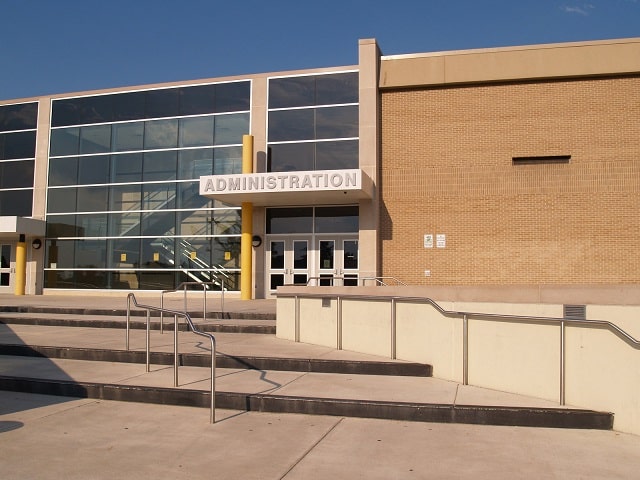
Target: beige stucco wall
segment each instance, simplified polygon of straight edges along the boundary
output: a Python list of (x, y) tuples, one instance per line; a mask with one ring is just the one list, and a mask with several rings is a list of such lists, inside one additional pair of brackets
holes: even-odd
[[(552, 318), (562, 318), (563, 306), (559, 304), (536, 303), (476, 302), (460, 300), (437, 302), (442, 309), (454, 312), (474, 312), (468, 319), (468, 381), (471, 385), (560, 402), (561, 362), (561, 329), (559, 324), (531, 319), (494, 319), (482, 314), (494, 314)], [(640, 349), (627, 343), (608, 328), (567, 325), (565, 331), (565, 405), (611, 412), (615, 414), (614, 429), (640, 435)], [(377, 288), (311, 288), (287, 287), (280, 290), (277, 302), (277, 333), (279, 337), (295, 340), (296, 318), (295, 300), (287, 295), (299, 295), (300, 315), (298, 320), (301, 340), (307, 343), (331, 346), (329, 339), (342, 337), (342, 349), (387, 357), (391, 356), (392, 318), (390, 297), (369, 298)], [(378, 287), (379, 295), (391, 295), (397, 298), (395, 343), (396, 359), (432, 364), (434, 377), (463, 383), (463, 322), (461, 314), (445, 315), (428, 303), (402, 300), (401, 289)], [(625, 328), (636, 340), (640, 338), (640, 305), (587, 305), (587, 319), (607, 320)], [(342, 301), (341, 332), (336, 330), (339, 325), (338, 296)], [(322, 307), (322, 297), (331, 298), (331, 308)]]

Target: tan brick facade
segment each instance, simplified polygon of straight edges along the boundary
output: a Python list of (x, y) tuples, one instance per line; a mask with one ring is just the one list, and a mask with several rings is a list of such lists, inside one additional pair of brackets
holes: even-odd
[[(413, 285), (447, 285), (640, 284), (640, 76), (434, 87), (381, 91), (381, 220), (380, 237), (383, 274)], [(513, 165), (512, 157), (570, 155), (569, 163)], [(423, 235), (434, 234), (434, 248), (424, 248)], [(435, 235), (446, 234), (446, 248), (436, 248)]]

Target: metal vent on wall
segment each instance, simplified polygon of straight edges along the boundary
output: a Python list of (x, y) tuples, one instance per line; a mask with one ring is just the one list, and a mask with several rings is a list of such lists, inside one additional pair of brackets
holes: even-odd
[(568, 305), (564, 304), (563, 307), (563, 317), (568, 319), (581, 320), (586, 319), (586, 305)]

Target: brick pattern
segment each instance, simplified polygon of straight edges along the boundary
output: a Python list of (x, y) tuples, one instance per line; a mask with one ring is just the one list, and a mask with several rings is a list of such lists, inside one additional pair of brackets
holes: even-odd
[[(382, 274), (418, 285), (640, 284), (640, 77), (627, 77), (448, 87), (382, 92), (381, 231)], [(572, 155), (569, 163), (513, 165), (513, 156)], [(446, 248), (424, 248), (423, 234), (446, 234)]]

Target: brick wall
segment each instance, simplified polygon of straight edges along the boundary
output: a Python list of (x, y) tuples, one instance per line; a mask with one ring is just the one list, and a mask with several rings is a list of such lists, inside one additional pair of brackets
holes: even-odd
[[(640, 77), (624, 77), (386, 91), (382, 92), (381, 233), (382, 274), (416, 285), (640, 284)], [(513, 156), (572, 155), (568, 163), (513, 165)], [(424, 248), (423, 235), (434, 234), (434, 248)], [(435, 235), (446, 234), (446, 248), (436, 248)]]

